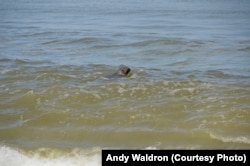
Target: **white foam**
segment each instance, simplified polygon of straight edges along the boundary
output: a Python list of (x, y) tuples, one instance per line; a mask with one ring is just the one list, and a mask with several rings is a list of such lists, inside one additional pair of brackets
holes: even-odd
[(62, 154), (61, 156), (55, 155), (54, 157), (53, 153), (50, 153), (50, 155), (45, 157), (41, 157), (38, 153), (30, 154), (28, 155), (18, 151), (18, 150), (9, 147), (3, 146), (1, 147), (0, 148), (0, 165), (3, 166), (96, 166), (101, 165), (101, 151), (92, 153), (90, 154), (84, 154), (81, 152), (77, 151), (73, 151), (68, 154)]
[(10, 71), (12, 71), (8, 69), (4, 69), (0, 71), (0, 74), (4, 75), (5, 74), (9, 72)]
[(250, 144), (250, 139), (247, 137), (242, 136), (234, 137), (227, 137), (212, 133), (209, 133), (210, 137), (213, 139), (220, 140), (220, 141), (228, 143), (228, 142), (235, 143), (239, 143)]

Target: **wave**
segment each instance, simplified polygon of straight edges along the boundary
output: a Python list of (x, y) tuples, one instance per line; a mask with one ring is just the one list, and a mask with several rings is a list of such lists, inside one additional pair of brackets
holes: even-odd
[(44, 148), (40, 148), (36, 150), (33, 150), (26, 152), (22, 150), (8, 147), (7, 146), (4, 146), (0, 147), (0, 161), (1, 165), (16, 166), (52, 166), (50, 165), (57, 166), (94, 166), (101, 165), (101, 161), (100, 158), (101, 153), (100, 149), (96, 148), (90, 149), (74, 149), (68, 152), (63, 151), (54, 149)]
[(235, 137), (229, 137), (216, 134), (212, 133), (209, 133), (210, 137), (213, 139), (215, 139), (221, 141), (225, 143), (239, 143), (246, 144), (250, 144), (250, 138), (248, 137), (241, 136)]

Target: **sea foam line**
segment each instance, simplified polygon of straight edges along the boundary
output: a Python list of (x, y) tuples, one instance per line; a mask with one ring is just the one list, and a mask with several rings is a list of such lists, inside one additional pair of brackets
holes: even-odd
[(238, 143), (250, 144), (250, 139), (246, 137), (242, 136), (236, 137), (225, 137), (213, 134), (214, 133), (209, 133), (210, 137), (213, 139), (219, 140), (223, 142), (227, 142)]
[(64, 154), (61, 156), (57, 156), (57, 154), (55, 158), (53, 155), (53, 151), (49, 156), (44, 157), (40, 156), (35, 150), (35, 152), (31, 154), (27, 154), (23, 153), (20, 151), (9, 147), (3, 146), (1, 147), (0, 148), (0, 165), (7, 166), (36, 166), (88, 166), (96, 166), (101, 165), (100, 157), (100, 153), (94, 153), (90, 155), (87, 155), (79, 154), (79, 151), (73, 152), (75, 151), (69, 152), (69, 154)]

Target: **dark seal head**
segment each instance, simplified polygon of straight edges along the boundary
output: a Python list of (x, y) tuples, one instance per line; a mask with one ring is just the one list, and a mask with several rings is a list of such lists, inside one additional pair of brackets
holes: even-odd
[(120, 65), (119, 69), (116, 73), (120, 76), (124, 76), (128, 75), (131, 70), (130, 68), (124, 65)]
[(128, 67), (124, 65), (120, 65), (119, 69), (114, 73), (111, 75), (107, 77), (109, 78), (122, 77), (126, 76), (130, 73), (131, 69)]

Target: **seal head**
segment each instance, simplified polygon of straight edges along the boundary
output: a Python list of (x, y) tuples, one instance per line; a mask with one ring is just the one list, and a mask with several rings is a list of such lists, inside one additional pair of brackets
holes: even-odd
[(130, 73), (131, 69), (128, 67), (124, 65), (120, 65), (119, 69), (114, 73), (106, 77), (111, 78), (122, 77), (126, 76)]
[(119, 70), (118, 69), (117, 74), (120, 76), (124, 76), (128, 75), (131, 70), (130, 68), (124, 65), (120, 65)]

